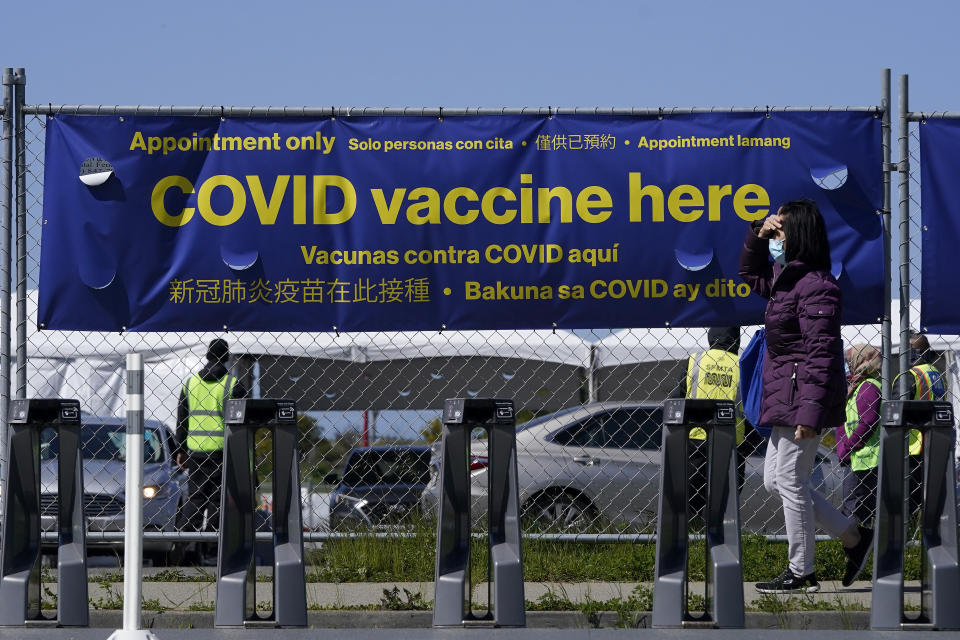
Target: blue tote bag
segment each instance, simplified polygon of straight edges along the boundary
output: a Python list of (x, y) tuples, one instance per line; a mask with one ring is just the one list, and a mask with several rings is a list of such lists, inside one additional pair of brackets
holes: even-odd
[(765, 329), (761, 327), (756, 332), (740, 356), (739, 363), (740, 369), (741, 391), (744, 415), (747, 420), (762, 437), (769, 437), (772, 428), (767, 425), (760, 425), (759, 420), (763, 390), (762, 377), (766, 349), (765, 336)]

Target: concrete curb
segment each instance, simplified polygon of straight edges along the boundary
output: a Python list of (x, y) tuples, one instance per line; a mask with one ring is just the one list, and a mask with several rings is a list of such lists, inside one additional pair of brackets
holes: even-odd
[[(433, 582), (369, 583), (306, 583), (308, 606), (326, 610), (363, 606), (384, 610), (415, 610), (431, 603), (434, 596)], [(869, 609), (872, 602), (871, 582), (858, 582), (845, 589), (836, 581), (823, 581), (819, 593), (806, 595), (765, 596), (756, 592), (753, 583), (744, 585), (744, 600), (748, 609), (799, 611), (821, 609), (858, 610)], [(554, 598), (579, 604), (601, 603), (616, 599), (627, 600), (638, 586), (650, 594), (653, 585), (647, 583), (588, 582), (580, 583), (539, 583), (529, 582), (524, 584), (525, 600), (535, 603), (546, 597), (548, 603)], [(157, 582), (145, 581), (142, 586), (143, 598), (165, 609), (184, 611), (211, 608), (216, 600), (216, 583), (209, 581)], [(118, 602), (123, 590), (123, 582), (100, 583), (90, 582), (89, 595), (92, 603), (103, 609), (119, 608)], [(905, 604), (910, 607), (920, 607), (920, 583), (906, 583), (905, 588)], [(257, 582), (255, 601), (272, 606), (272, 582)], [(474, 605), (485, 606), (488, 598), (487, 583), (480, 583), (473, 589), (472, 600)], [(690, 593), (704, 595), (704, 583), (689, 583)], [(43, 585), (51, 596), (57, 594), (57, 586), (55, 582)], [(761, 602), (774, 605), (760, 607)]]
[[(308, 627), (317, 629), (432, 629), (432, 611), (310, 611), (308, 615)], [(746, 617), (746, 629), (840, 630), (864, 630), (870, 627), (869, 612), (859, 611), (851, 612), (813, 611), (778, 614), (747, 612)], [(632, 615), (630, 619), (621, 621), (616, 612), (599, 612), (588, 615), (581, 612), (527, 612), (527, 628), (542, 629), (612, 629), (624, 624), (629, 628), (650, 628), (651, 612), (643, 612)], [(143, 627), (149, 629), (213, 629), (214, 612), (143, 612)], [(91, 611), (90, 625), (97, 628), (116, 629), (122, 627), (122, 611)]]

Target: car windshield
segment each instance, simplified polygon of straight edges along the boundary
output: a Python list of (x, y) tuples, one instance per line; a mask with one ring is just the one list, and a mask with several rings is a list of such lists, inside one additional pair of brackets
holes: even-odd
[[(81, 429), (81, 454), (83, 459), (126, 461), (126, 424), (84, 424)], [(158, 463), (164, 461), (164, 453), (160, 435), (156, 428), (146, 427), (144, 433), (144, 463)], [(41, 432), (40, 451), (42, 460), (53, 460), (59, 455), (59, 444), (57, 432), (54, 428), (48, 427)]]
[(387, 449), (385, 450), (355, 450), (350, 458), (343, 476), (343, 483), (348, 486), (364, 486), (382, 484), (392, 485), (401, 484), (426, 484), (429, 479), (430, 450)]

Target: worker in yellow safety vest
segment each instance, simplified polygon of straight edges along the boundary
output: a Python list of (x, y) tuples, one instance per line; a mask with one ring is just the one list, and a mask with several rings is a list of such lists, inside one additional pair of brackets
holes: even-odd
[(854, 344), (846, 351), (845, 358), (848, 370), (847, 379), (847, 399), (845, 424), (836, 427), (834, 432), (838, 458), (841, 466), (846, 470), (843, 480), (843, 500), (841, 511), (845, 516), (855, 519), (862, 526), (869, 527), (875, 515), (879, 453), (880, 448), (881, 374), (882, 358), (880, 350), (869, 344)]
[[(686, 374), (671, 397), (678, 397), (734, 400), (737, 407), (736, 442), (739, 446), (744, 441), (745, 423), (742, 410), (739, 361), (740, 327), (715, 327), (708, 330), (708, 350), (689, 356)], [(704, 428), (696, 427), (690, 430), (688, 443), (690, 512), (693, 516), (701, 513), (706, 503), (708, 459), (707, 433)], [(738, 490), (742, 489), (745, 464), (744, 458), (738, 446), (737, 455), (737, 468)]]
[[(911, 367), (908, 371), (908, 400), (944, 400), (947, 392), (945, 376), (932, 364), (935, 359), (926, 336), (918, 332), (911, 332), (909, 341)], [(923, 469), (922, 458), (922, 434), (916, 430), (911, 430), (908, 435), (908, 461), (909, 473), (908, 494), (911, 513), (918, 510), (921, 502)], [(893, 390), (894, 397), (899, 397), (899, 375), (894, 379)]]
[[(179, 403), (176, 436), (176, 462), (189, 476), (189, 499), (183, 510), (185, 521), (181, 524), (189, 531), (216, 530), (219, 526), (220, 490), (222, 483), (224, 436), (224, 404), (227, 399), (246, 397), (246, 389), (228, 369), (229, 349), (226, 341), (218, 338), (210, 342), (206, 355), (207, 363), (196, 373), (188, 377), (182, 385)], [(201, 561), (214, 562), (215, 545), (202, 545)]]

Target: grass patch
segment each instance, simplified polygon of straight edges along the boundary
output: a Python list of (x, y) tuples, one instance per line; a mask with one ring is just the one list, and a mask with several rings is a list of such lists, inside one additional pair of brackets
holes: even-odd
[(187, 575), (181, 569), (175, 568), (165, 568), (154, 573), (142, 576), (142, 582), (193, 582), (198, 581), (199, 576)]
[[(409, 538), (376, 538), (364, 536), (331, 540), (308, 554), (307, 579), (312, 582), (426, 582), (434, 580), (435, 534), (431, 531)], [(654, 577), (655, 543), (589, 543), (525, 540), (523, 546), (524, 580), (535, 582), (582, 582), (587, 581), (652, 582)], [(787, 546), (785, 542), (770, 542), (757, 534), (743, 534), (742, 551), (744, 581), (751, 582), (768, 580), (787, 566)], [(842, 578), (846, 561), (840, 541), (817, 542), (815, 569), (820, 580), (838, 580)], [(488, 580), (486, 539), (472, 539), (471, 544), (471, 580), (474, 584)], [(704, 541), (693, 541), (690, 546), (690, 581), (703, 581), (706, 563)], [(917, 580), (920, 574), (920, 548), (914, 546), (906, 549), (905, 580)], [(871, 580), (872, 563), (868, 563), (860, 579)]]
[(762, 594), (760, 598), (751, 602), (747, 609), (753, 611), (777, 614), (800, 611), (869, 611), (869, 608), (858, 602), (847, 602), (838, 594), (832, 599), (824, 599), (816, 594), (790, 595)]
[[(651, 611), (653, 595), (651, 589), (639, 584), (628, 595), (605, 600), (595, 600), (587, 596), (583, 602), (572, 602), (562, 587), (549, 590), (534, 602), (526, 601), (526, 611), (578, 611), (584, 615), (588, 624), (596, 629), (601, 626), (601, 614), (609, 612), (617, 614), (616, 628), (636, 628), (641, 625), (641, 615)], [(691, 594), (689, 603), (692, 610), (695, 605), (695, 595)]]

